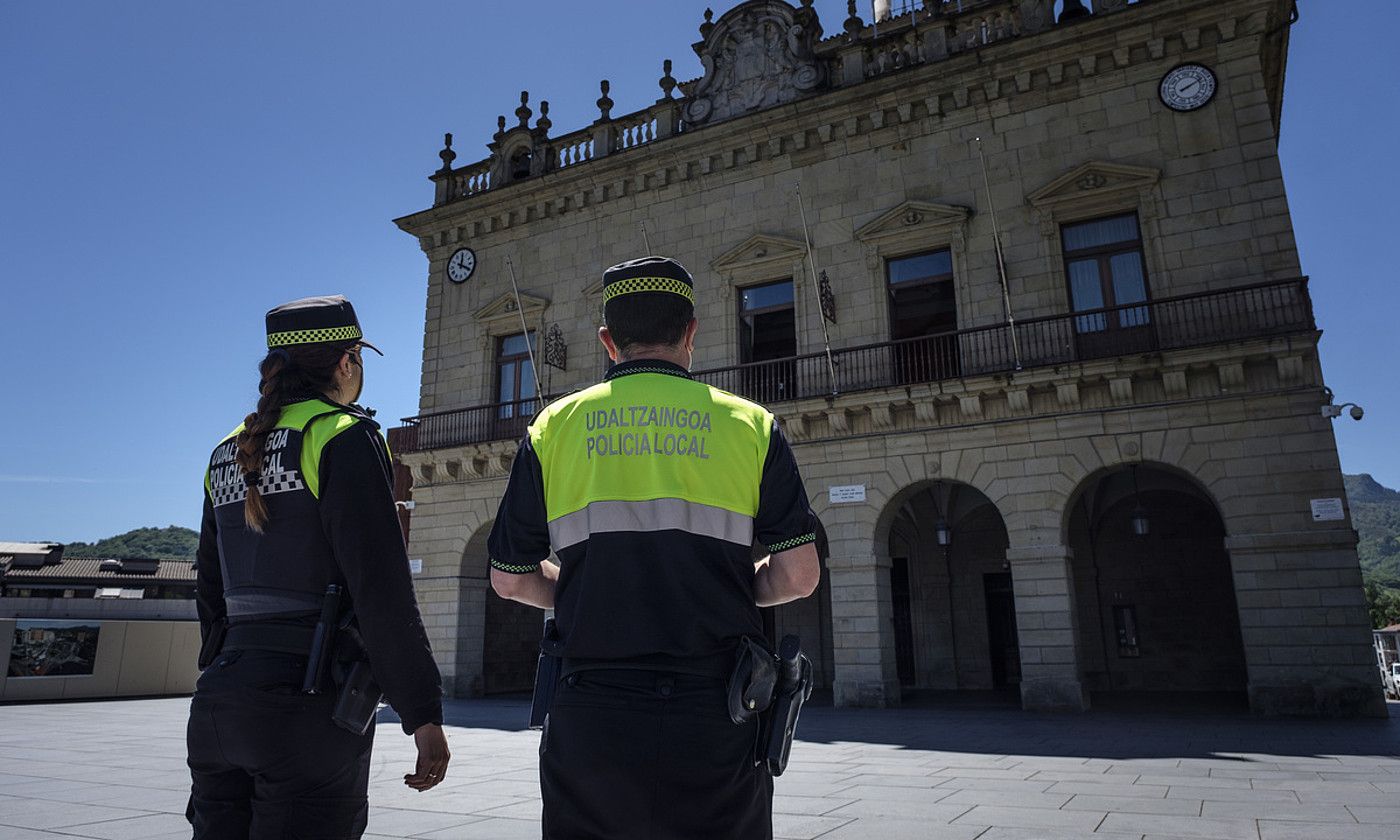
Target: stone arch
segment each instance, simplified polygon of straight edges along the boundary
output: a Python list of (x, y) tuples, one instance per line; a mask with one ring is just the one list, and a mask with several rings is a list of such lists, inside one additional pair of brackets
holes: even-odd
[(1195, 476), (1169, 464), (1147, 461), (1116, 464), (1093, 471), (1074, 489), (1064, 510), (1064, 537), (1070, 553), (1080, 640), (1079, 672), (1087, 690), (1098, 693), (1153, 692), (1228, 693), (1242, 697), (1249, 683), (1231, 558), (1227, 546), (1227, 519), (1211, 489)]
[(893, 676), (898, 682), (901, 696), (928, 691), (1012, 688), (1020, 683), (1020, 663), (1011, 580), (1013, 570), (1008, 558), (1009, 539), (1005, 516), (988, 495), (970, 483), (949, 479), (922, 479), (893, 494), (876, 519), (874, 552), (883, 562), (892, 637)]
[(461, 619), (457, 641), (457, 667), (459, 692), (469, 696), (493, 695), (526, 692), (532, 688), (543, 615), (537, 608), (504, 599), (496, 594), (489, 584), (489, 556), (487, 542), (493, 522), (488, 520), (476, 528), (468, 539), (462, 555)]
[(1188, 469), (1178, 465), (1155, 460), (1120, 460), (1110, 463), (1101, 463), (1097, 468), (1089, 470), (1074, 478), (1072, 490), (1065, 494), (1060, 505), (1060, 533), (1065, 545), (1068, 545), (1069, 527), (1076, 506), (1086, 489), (1106, 476), (1135, 468), (1160, 472), (1184, 483), (1210, 503), (1222, 520), (1228, 537), (1229, 531), (1229, 521), (1225, 506), (1216, 491), (1218, 487), (1212, 487)]

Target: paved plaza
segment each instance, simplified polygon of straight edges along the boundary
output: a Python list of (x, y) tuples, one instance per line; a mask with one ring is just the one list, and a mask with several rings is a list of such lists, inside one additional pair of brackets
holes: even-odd
[[(1163, 840), (1167, 838), (1219, 838), (1223, 840), (1392, 840), (1400, 830), (1400, 707), (1392, 704), (1392, 719), (1338, 722), (1265, 719), (1230, 713), (1093, 712), (1074, 716), (1035, 715), (1004, 707), (968, 708), (883, 711), (818, 708), (806, 710), (790, 771), (776, 782), (775, 827), (778, 838), (913, 840)], [(0, 838), (7, 840), (171, 840), (190, 837), (183, 815), (187, 789), (183, 735), (188, 699), (171, 699), (0, 706)], [(524, 701), (451, 701), (448, 714), (454, 759), (446, 783), (423, 795), (404, 788), (400, 777), (412, 768), (412, 744), (385, 713), (376, 744), (368, 837), (507, 840), (538, 837), (537, 733), (523, 729)]]

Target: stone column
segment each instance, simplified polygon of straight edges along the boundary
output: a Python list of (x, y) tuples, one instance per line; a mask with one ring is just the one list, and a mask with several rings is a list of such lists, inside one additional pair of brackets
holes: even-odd
[(899, 706), (900, 688), (896, 669), (894, 632), (890, 586), (890, 561), (888, 557), (871, 556), (867, 547), (863, 553), (834, 540), (828, 562), (831, 585), (832, 638), (834, 653), (834, 702), (838, 706), (885, 707)]
[(1020, 683), (1023, 709), (1042, 711), (1086, 711), (1090, 703), (1080, 675), (1078, 631), (1070, 548), (1059, 545), (1013, 546), (1006, 551), (1012, 574), (1022, 675)]
[(1387, 717), (1387, 708), (1377, 678), (1370, 625), (1355, 546), (1355, 531), (1341, 529), (1244, 534), (1227, 537), (1248, 675), (1250, 709), (1260, 714)]

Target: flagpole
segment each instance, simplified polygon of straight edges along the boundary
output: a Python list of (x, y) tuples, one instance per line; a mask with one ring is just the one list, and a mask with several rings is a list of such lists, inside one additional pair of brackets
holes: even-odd
[(650, 245), (646, 227), (644, 221), (640, 221), (639, 225), (647, 255), (654, 255)]
[(512, 259), (508, 256), (506, 260), (517, 310), (522, 328), (522, 334), (526, 341), (527, 351), (532, 369), (532, 375), (536, 389), (535, 396), (536, 400), (543, 399), (543, 394), (540, 383), (538, 367), (535, 360), (533, 345), (525, 318), (523, 307)]
[(994, 247), (1003, 298), (1004, 308), (1010, 333), (1015, 370), (1020, 371), (1022, 367), (1018, 336), (1010, 298), (1008, 280), (995, 205), (991, 194), (986, 161), (980, 136), (975, 139), (977, 144), (987, 198), (988, 207), (990, 211), (993, 228)]
[[(815, 262), (805, 210), (805, 202), (801, 193), (799, 183), (795, 190), (799, 203), (800, 214), (802, 221), (808, 269), (812, 284), (813, 292), (817, 291), (819, 281), (815, 267)], [(831, 395), (835, 397), (839, 393), (837, 389), (833, 358), (825, 315), (821, 313), (820, 304), (818, 308), (822, 330), (829, 377)]]

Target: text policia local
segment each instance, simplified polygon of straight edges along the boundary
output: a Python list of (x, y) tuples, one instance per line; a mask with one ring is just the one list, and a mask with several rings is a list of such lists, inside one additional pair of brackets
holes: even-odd
[(612, 456), (657, 455), (695, 458), (708, 461), (707, 439), (699, 433), (712, 431), (710, 413), (683, 409), (637, 405), (619, 408), (588, 411), (585, 416), (586, 430), (591, 433), (585, 443), (587, 458)]

